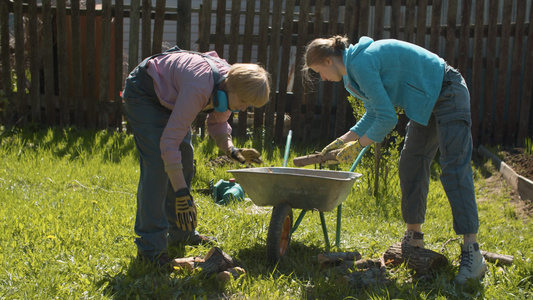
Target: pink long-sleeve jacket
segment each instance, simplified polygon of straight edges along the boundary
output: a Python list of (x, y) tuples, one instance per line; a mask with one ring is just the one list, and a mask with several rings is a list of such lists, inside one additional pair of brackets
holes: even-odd
[[(181, 153), (178, 147), (188, 132), (196, 116), (210, 104), (214, 85), (212, 70), (206, 59), (196, 53), (180, 52), (155, 57), (147, 62), (147, 72), (153, 79), (155, 91), (162, 105), (172, 110), (171, 115), (161, 138), (160, 145), (162, 157), (167, 171), (181, 169)], [(230, 135), (232, 130), (227, 121), (231, 113), (229, 110), (223, 113), (213, 111), (207, 115), (207, 129), (210, 136), (215, 137), (223, 134)], [(221, 76), (227, 74), (230, 65), (214, 60)], [(212, 51), (205, 54), (220, 59), (216, 52)]]

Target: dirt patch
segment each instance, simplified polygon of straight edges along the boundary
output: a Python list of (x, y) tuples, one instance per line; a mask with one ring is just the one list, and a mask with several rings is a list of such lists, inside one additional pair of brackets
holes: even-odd
[(524, 148), (514, 148), (510, 149), (506, 149), (500, 152), (499, 153), (500, 157), (504, 157), (501, 159), (514, 170), (518, 174), (528, 179), (533, 181), (533, 154), (527, 153)]
[[(533, 204), (531, 200), (522, 200), (505, 179), (501, 173), (489, 162), (485, 161), (478, 156), (473, 156), (474, 163), (481, 172), (485, 178), (485, 186), (479, 191), (480, 193), (476, 195), (478, 202), (489, 201), (493, 195), (504, 195), (505, 197), (509, 197), (511, 203), (515, 208), (517, 218), (521, 219), (525, 222), (530, 222), (533, 216)], [(514, 168), (511, 163), (506, 161), (506, 164)], [(515, 160), (519, 162), (524, 162), (524, 160)], [(510, 153), (508, 157), (513, 157)], [(527, 178), (524, 174), (519, 174)], [(522, 168), (522, 170), (526, 170), (526, 168)], [(518, 156), (514, 155), (515, 159)]]

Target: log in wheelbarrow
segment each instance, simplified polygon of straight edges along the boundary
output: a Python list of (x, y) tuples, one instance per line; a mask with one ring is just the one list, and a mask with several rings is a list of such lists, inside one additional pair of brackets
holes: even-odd
[[(307, 211), (319, 211), (327, 252), (330, 246), (325, 220), (324, 213), (337, 208), (337, 219), (336, 246), (339, 247), (341, 222), (342, 202), (346, 200), (355, 181), (363, 175), (353, 172), (367, 149), (363, 149), (353, 164), (349, 172), (286, 167), (287, 146), (285, 156), (284, 167), (263, 167), (232, 170), (228, 170), (241, 185), (254, 204), (260, 206), (273, 206), (266, 242), (266, 255), (268, 263), (276, 263), (284, 256), (289, 246), (292, 235), (303, 219)], [(330, 161), (331, 157), (322, 158), (316, 155), (311, 155), (304, 157), (294, 158), (295, 166), (303, 166), (307, 162), (315, 162), (321, 159)], [(293, 226), (293, 209), (302, 209), (302, 210)], [(290, 131), (287, 144), (290, 144)]]

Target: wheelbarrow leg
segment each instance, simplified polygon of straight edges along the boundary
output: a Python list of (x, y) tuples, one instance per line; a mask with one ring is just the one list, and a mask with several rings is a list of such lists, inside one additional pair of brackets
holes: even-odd
[(320, 212), (320, 216), (322, 228), (324, 235), (324, 237), (326, 245), (326, 252), (329, 252), (330, 248), (330, 244), (327, 230), (326, 225), (324, 214), (323, 212)]
[(337, 215), (336, 234), (336, 247), (339, 248), (340, 246), (340, 241), (341, 223), (342, 205), (342, 203), (338, 205), (337, 210)]

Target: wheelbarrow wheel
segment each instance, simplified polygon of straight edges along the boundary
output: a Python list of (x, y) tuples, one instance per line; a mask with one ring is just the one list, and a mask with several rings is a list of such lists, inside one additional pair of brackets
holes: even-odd
[(274, 207), (272, 214), (268, 231), (266, 245), (267, 243), (267, 262), (271, 264), (276, 264), (286, 252), (289, 246), (293, 221), (292, 207), (286, 203), (282, 203)]

